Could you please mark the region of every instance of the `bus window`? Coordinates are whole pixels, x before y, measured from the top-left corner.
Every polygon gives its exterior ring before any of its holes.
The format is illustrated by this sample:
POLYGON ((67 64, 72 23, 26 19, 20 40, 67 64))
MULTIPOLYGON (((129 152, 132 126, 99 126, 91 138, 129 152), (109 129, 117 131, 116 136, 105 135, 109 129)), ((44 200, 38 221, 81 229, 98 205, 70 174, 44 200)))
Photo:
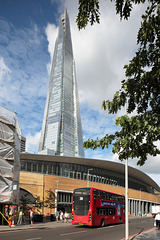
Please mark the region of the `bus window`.
POLYGON ((106 192, 106 196, 105 199, 111 199, 109 197, 109 193, 106 192))
POLYGON ((100 194, 101 194, 100 198, 102 199, 106 199, 106 195, 104 191, 101 191, 100 194))
POLYGON ((103 209, 103 214, 105 217, 106 213, 106 209, 103 209))
POLYGON ((110 200, 114 199, 112 197, 112 195, 113 194, 109 193, 109 200, 110 200))
POLYGON ((115 215, 116 211, 115 212, 115 208, 109 208, 108 211, 108 215, 115 215))
POLYGON ((103 214, 103 209, 100 209, 100 214, 98 214, 102 216, 103 214))
POLYGON ((108 215, 108 208, 104 208, 98 207, 96 210, 97 214, 100 216, 104 216, 108 215))
POLYGON ((100 195, 101 190, 100 192, 98 189, 97 194, 98 192, 97 198, 100 198, 101 193, 100 195))
POLYGON ((114 194, 113 196, 113 200, 116 201, 118 201, 118 196, 114 194))
POLYGON ((93 197, 96 198, 98 197, 98 191, 95 189, 93 189, 93 197))
POLYGON ((118 201, 122 202, 126 201, 125 200, 123 196, 118 196, 118 201))
POLYGON ((88 213, 89 208, 90 204, 90 189, 84 189, 86 188, 82 189, 84 188, 80 189, 76 189, 74 192, 73 199, 74 205, 74 209, 75 215, 80 216, 80 215, 82 216, 86 216, 88 213))

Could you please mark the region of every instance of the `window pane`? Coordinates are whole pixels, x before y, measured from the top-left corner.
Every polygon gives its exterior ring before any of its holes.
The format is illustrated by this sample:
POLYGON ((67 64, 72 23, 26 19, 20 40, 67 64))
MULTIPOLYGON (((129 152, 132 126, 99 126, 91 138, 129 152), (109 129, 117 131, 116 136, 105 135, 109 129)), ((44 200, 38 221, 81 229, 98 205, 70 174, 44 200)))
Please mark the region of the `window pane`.
POLYGON ((42 171, 42 163, 38 163, 38 172, 41 173, 42 171))
POLYGON ((27 171, 31 171, 31 163, 29 162, 27 162, 27 171))
POLYGON ((37 163, 33 163, 33 172, 37 172, 37 163))
POLYGON ((52 165, 48 165, 48 174, 52 174, 52 165))

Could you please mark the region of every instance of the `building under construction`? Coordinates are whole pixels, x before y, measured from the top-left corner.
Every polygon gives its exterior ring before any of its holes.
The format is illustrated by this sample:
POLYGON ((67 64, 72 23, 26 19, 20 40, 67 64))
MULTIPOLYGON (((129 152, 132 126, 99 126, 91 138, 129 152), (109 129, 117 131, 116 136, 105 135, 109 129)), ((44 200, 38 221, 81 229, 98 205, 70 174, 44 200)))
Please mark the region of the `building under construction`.
POLYGON ((21 135, 21 131, 16 114, 16 113, 9 110, 1 106, 0 107, 0 223, 3 223, 4 217, 5 216, 11 214, 12 214, 12 205, 18 205, 19 203, 19 183, 20 161, 20 147, 21 135))

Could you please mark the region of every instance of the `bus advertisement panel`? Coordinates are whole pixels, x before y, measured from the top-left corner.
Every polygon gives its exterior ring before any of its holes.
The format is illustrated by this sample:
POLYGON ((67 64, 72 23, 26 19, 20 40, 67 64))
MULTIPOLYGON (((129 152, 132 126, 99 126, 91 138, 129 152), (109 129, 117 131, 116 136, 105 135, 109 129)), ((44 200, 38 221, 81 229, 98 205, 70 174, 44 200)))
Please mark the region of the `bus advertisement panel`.
POLYGON ((94 188, 78 188, 74 190, 72 200, 72 224, 78 225, 99 226, 104 226, 109 224, 124 223, 125 221, 125 197, 122 195, 94 188))

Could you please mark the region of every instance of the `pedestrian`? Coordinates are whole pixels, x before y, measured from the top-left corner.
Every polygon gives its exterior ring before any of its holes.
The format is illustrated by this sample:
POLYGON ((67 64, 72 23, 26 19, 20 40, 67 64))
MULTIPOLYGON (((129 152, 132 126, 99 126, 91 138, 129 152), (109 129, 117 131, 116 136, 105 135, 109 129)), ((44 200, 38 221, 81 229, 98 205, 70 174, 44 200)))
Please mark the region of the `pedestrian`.
POLYGON ((160 229, 160 213, 159 211, 155 218, 156 224, 157 229, 160 229))
POLYGON ((10 214, 8 220, 9 227, 11 227, 12 223, 12 216, 10 214))
POLYGON ((25 214, 23 212, 23 224, 26 224, 25 214))
POLYGON ((58 210, 56 210, 56 215, 55 213, 56 216, 56 220, 58 224, 59 213, 58 210))
POLYGON ((30 211, 30 218, 31 226, 33 226, 33 219, 34 215, 32 209, 30 211))
POLYGON ((64 211, 60 210, 60 221, 63 222, 63 212, 64 211))
POLYGON ((69 224, 68 218, 68 214, 66 210, 65 212, 65 216, 64 214, 65 220, 66 224, 68 222, 69 224))
POLYGON ((20 209, 18 217, 18 220, 17 225, 22 225, 22 220, 23 214, 22 209, 20 209))
POLYGON ((11 227, 15 227, 14 218, 15 220, 14 215, 15 214, 12 214, 12 223, 11 227))

